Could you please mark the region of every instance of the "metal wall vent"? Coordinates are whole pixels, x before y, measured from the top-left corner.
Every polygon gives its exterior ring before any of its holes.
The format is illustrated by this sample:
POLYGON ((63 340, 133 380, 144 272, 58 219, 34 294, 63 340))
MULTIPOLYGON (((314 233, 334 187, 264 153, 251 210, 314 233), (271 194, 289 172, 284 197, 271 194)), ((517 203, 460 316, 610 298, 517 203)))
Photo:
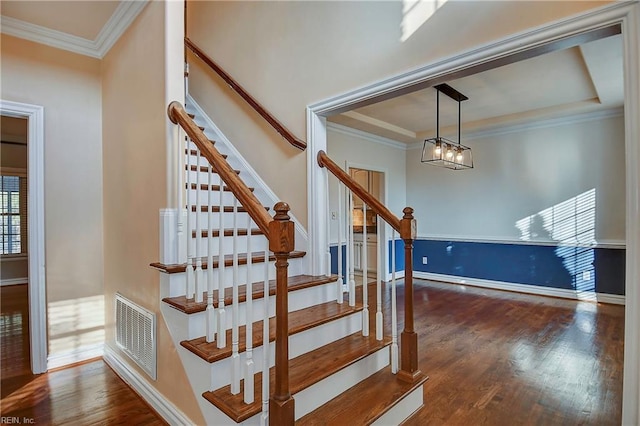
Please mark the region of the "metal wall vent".
POLYGON ((154 380, 156 379, 156 323, 155 314, 141 307, 117 293, 115 301, 116 319, 116 344, 122 350, 135 362, 154 380))

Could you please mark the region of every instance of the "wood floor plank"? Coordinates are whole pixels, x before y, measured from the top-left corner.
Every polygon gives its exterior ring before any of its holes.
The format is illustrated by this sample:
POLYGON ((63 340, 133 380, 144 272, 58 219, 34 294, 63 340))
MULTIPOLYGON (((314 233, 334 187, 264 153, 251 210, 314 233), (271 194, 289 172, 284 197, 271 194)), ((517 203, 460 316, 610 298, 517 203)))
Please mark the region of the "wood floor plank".
POLYGON ((35 424, 50 425, 93 425, 97 424, 148 425, 165 425, 164 421, 100 359, 39 375, 31 375, 28 347, 29 340, 28 315, 28 290, 26 285, 0 287, 0 343, 2 358, 0 362, 1 392, 0 410, 3 418, 19 418, 22 425, 31 421, 35 424))
MULTIPOLYGON (((624 307, 620 306, 544 297, 415 280, 415 328, 419 336, 419 368, 430 377, 424 388, 425 406, 406 422, 407 426, 438 425, 620 425, 621 419, 623 359, 624 345, 624 307)), ((37 376, 26 376, 18 386, 10 386, 11 380, 17 380, 24 368, 28 371, 28 361, 21 367, 5 361, 3 351, 2 374, 2 415, 22 415, 35 418, 38 424, 162 424, 153 411, 103 363, 96 372, 89 367, 72 367, 70 378, 64 370, 37 376), (81 411, 91 422, 85 423, 76 411, 85 394, 90 396, 86 404, 101 403, 113 409, 91 405, 96 412, 81 411), (110 385, 100 385, 101 392, 89 391, 96 376, 110 385), (9 366, 19 373, 9 378, 9 366), (115 392, 110 383, 119 383, 115 392), (122 407, 132 414, 122 413, 122 407)), ((2 330, 11 329, 10 309, 5 316, 6 297, 2 286, 2 330)), ((402 287, 398 286, 399 330, 402 331, 402 287)), ((334 424, 358 425, 358 421, 350 417, 334 424)), ((385 309, 388 309, 389 286, 384 286, 385 309)), ((390 329, 389 315, 385 315, 385 328, 390 329)), ((2 348, 10 346, 2 333, 2 348)), ((22 318, 28 318, 26 304, 22 318)))

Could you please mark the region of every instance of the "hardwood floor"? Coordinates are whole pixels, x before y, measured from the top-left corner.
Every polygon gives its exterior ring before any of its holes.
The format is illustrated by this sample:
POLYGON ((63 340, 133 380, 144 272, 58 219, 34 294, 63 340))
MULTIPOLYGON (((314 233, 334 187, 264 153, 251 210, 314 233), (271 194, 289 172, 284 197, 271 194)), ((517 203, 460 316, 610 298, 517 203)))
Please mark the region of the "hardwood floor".
MULTIPOLYGON (((405 425, 620 425, 621 415, 624 320, 624 307, 527 295, 415 280, 416 317, 414 326, 419 334, 419 367, 429 377, 424 390, 425 406, 407 421, 405 425)), ((1 415, 31 418, 38 424, 163 424, 156 414, 100 360, 37 376, 29 374, 28 360, 17 361, 21 356, 11 357, 10 352, 19 353, 29 334, 22 331, 11 334, 6 330, 17 330, 18 313, 6 307, 5 286, 2 290, 2 388, 1 415)), ((402 330, 402 290, 399 286, 399 301, 399 329, 402 330)), ((28 317, 26 305, 21 318, 24 323, 28 317)), ((369 306, 375 313, 375 303, 369 306)))
POLYGON ((1 379, 0 424, 21 423, 60 425, 64 424, 89 425, 99 424, 146 425, 161 425, 165 424, 145 402, 133 391, 100 359, 40 375, 31 375, 28 354, 28 318, 27 285, 0 287, 0 336, 2 351, 0 370, 1 379))
POLYGON ((419 334, 419 367, 429 378, 424 389, 424 407, 409 420, 405 425, 619 425, 621 421, 624 323, 624 307, 512 293, 416 280, 415 287, 416 315, 415 329, 419 334))

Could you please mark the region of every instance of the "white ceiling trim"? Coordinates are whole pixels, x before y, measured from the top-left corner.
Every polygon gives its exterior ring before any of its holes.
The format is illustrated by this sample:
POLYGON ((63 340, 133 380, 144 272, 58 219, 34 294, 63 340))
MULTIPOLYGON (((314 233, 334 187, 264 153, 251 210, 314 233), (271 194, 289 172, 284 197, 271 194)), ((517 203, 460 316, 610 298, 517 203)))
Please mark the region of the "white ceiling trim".
POLYGON ((53 47, 96 58, 101 57, 93 41, 87 39, 37 25, 6 16, 1 16, 1 32, 8 35, 24 39, 53 47))
POLYGON ((136 1, 122 1, 116 9, 110 18, 97 36, 95 41, 97 49, 100 54, 100 58, 104 57, 116 42, 147 4, 148 0, 138 0, 136 1))
POLYGON ((136 1, 125 1, 121 2, 94 41, 41 26, 6 16, 0 16, 1 32, 5 34, 68 51, 95 58, 102 59, 146 5, 148 0, 140 0, 136 1))
MULTIPOLYGON (((606 109, 576 114, 568 116, 528 122, 505 126, 493 129, 474 131, 463 134, 465 140, 470 140, 487 137, 502 135, 530 130, 547 128, 580 123, 587 121, 597 120, 621 116, 624 114, 624 107, 617 107, 606 109)), ((423 142, 418 142, 407 146, 407 150, 423 149, 423 142)))
POLYGON ((398 126, 392 124, 369 116, 355 111, 346 111, 342 115, 367 124, 402 135, 408 137, 415 139, 417 136, 415 132, 406 129, 402 127, 398 126))
POLYGON ((407 144, 387 138, 356 129, 333 122, 327 122, 327 129, 349 136, 356 137, 381 145, 405 151, 407 150, 407 144))

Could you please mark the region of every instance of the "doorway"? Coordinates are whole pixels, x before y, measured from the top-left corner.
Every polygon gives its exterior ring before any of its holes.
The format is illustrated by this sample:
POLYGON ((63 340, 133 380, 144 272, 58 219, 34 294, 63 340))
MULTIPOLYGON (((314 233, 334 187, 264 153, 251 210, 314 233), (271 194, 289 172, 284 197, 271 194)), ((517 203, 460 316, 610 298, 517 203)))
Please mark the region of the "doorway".
POLYGON ((0 269, 0 342, 1 352, 2 398, 31 381, 30 345, 29 338, 28 270, 27 221, 27 167, 28 153, 27 149, 28 123, 27 119, 2 115, 0 120, 0 261, 3 265, 0 269))
MULTIPOLYGON (((609 5, 590 13, 557 22, 486 45, 390 79, 308 106, 309 151, 313 153, 326 149, 326 116, 367 104, 375 98, 392 97, 393 91, 404 92, 412 84, 439 84, 454 75, 462 76, 463 72, 473 72, 485 67, 492 61, 513 60, 541 49, 548 49, 555 43, 566 41, 590 32, 595 28, 605 29, 613 25, 621 25, 624 43, 624 91, 626 96, 624 109, 625 123, 626 191, 626 236, 627 242, 626 261, 627 267, 625 276, 626 294, 625 323, 630 324, 638 323, 640 312, 637 283, 640 276, 640 265, 635 261, 638 257, 640 217, 638 208, 640 196, 638 170, 640 125, 635 118, 640 110, 640 92, 637 84, 640 74, 640 62, 638 57, 639 23, 640 8, 637 3, 609 5)), ((640 398, 640 378, 636 369, 640 355, 640 335, 634 327, 625 327, 625 357, 622 423, 636 424, 639 416, 637 405, 640 398)), ((310 182, 320 183, 319 171, 309 169, 310 182)), ((312 202, 309 209, 313 211, 324 211, 322 204, 312 202)))
MULTIPOLYGON (((364 275, 366 264, 366 271, 368 279, 376 279, 378 264, 378 239, 384 241, 383 236, 378 233, 378 219, 376 213, 363 203, 363 202, 355 193, 353 197, 352 215, 353 219, 354 251, 354 270, 356 275, 364 275)), ((378 200, 383 201, 384 173, 366 168, 353 167, 349 167, 349 173, 352 178, 378 200)), ((382 255, 379 259, 385 259, 382 255)))
POLYGON ((26 199, 27 211, 25 226, 29 231, 21 244, 25 243, 28 251, 28 265, 27 269, 28 283, 28 317, 30 360, 31 372, 36 375, 47 371, 47 338, 46 317, 44 219, 44 108, 40 106, 4 100, 0 100, 0 115, 10 118, 26 120, 27 145, 26 190, 27 195, 26 199))

